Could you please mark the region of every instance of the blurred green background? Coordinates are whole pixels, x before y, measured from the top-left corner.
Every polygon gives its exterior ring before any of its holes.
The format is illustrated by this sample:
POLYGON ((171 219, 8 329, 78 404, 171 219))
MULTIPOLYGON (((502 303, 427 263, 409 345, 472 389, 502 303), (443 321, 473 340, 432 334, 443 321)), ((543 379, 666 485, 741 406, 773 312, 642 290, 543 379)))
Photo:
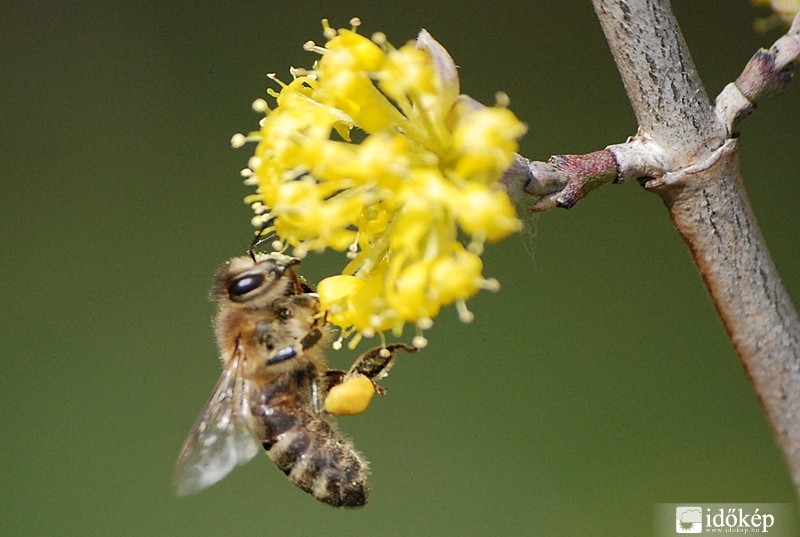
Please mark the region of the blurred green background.
MULTIPOLYGON (((320 18, 328 17, 340 28, 355 14, 363 19, 363 34, 381 30, 399 45, 426 27, 447 48, 461 68, 462 90, 488 103, 498 89, 510 94, 513 109, 530 127, 521 151, 541 161, 553 153, 586 152, 622 141, 637 128, 589 1, 456 3, 431 0, 423 2, 237 2, 196 4, 176 2, 6 2, 0 16, 2 224, 2 406, 0 534, 7 535, 345 535, 349 537, 372 535, 649 535, 658 502, 795 502, 793 487, 768 424, 686 250, 658 199, 634 184, 602 189, 576 208, 527 218, 527 230, 486 253, 486 274, 500 279, 503 289, 470 302, 477 321, 463 326, 449 310, 437 320, 425 353, 404 357, 384 384, 390 392, 362 416, 339 421, 373 465, 371 505, 359 511, 334 511, 296 489, 262 456, 200 495, 178 500, 171 494, 171 473, 179 448, 215 383, 219 369, 210 323, 213 307, 206 297, 215 267, 244 250, 252 233, 239 174, 251 149, 231 150, 230 135, 254 128, 258 117, 249 106, 269 86, 268 71, 287 79, 289 66, 309 66, 314 57, 300 48, 307 39, 321 40, 320 18)), ((797 151, 800 134, 800 88, 765 103, 742 124, 742 163, 755 211, 795 302, 800 294, 796 207, 800 204, 797 151)), ((737 75, 753 51, 777 38, 751 31, 757 12, 745 1, 688 0, 673 6, 711 96, 737 75)), ((314 281, 336 268, 312 257, 303 270, 314 281)), ((343 352, 330 356, 334 366, 345 367, 354 355, 343 352)))

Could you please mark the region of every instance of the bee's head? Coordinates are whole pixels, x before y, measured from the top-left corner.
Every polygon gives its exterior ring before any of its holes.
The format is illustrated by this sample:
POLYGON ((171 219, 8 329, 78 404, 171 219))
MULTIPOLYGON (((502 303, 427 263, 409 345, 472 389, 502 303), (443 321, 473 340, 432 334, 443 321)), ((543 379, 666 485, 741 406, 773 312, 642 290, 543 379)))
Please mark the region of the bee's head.
POLYGON ((278 253, 271 253, 257 256, 255 261, 249 257, 238 257, 230 260, 218 270, 212 292, 213 297, 219 301, 228 300, 235 303, 270 302, 283 295, 294 293, 298 280, 293 268, 300 263, 299 259, 278 253))

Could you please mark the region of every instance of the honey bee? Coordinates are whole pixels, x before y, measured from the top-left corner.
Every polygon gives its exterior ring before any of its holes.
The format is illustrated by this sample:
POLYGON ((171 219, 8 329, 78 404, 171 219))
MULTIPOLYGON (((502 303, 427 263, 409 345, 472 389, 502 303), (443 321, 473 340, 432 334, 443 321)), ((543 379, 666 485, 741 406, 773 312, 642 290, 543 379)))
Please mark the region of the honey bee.
POLYGON ((185 495, 199 491, 219 481, 237 466, 254 458, 261 445, 272 460, 297 486, 321 501, 337 507, 363 506, 367 500, 367 463, 350 441, 341 436, 325 409, 326 396, 331 389, 359 376, 367 377, 378 394, 384 391, 376 382, 387 374, 398 350, 413 352, 415 348, 400 344, 376 348, 361 355, 347 372, 329 369, 322 350, 327 340, 327 329, 317 296, 295 272, 299 259, 276 253, 266 255, 234 258, 220 268, 216 275, 213 296, 218 302, 215 326, 223 370, 211 397, 185 442, 176 465, 175 483, 177 495, 185 495))

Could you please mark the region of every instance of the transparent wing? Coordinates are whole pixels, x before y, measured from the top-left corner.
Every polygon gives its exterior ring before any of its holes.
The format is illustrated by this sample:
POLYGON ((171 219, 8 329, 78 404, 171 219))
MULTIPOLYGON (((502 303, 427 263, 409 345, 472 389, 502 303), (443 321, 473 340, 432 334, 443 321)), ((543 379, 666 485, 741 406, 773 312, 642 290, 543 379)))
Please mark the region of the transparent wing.
POLYGON ((239 348, 232 358, 225 367, 212 395, 185 442, 178 459, 175 474, 175 488, 178 495, 185 495, 197 492, 221 480, 239 464, 245 464, 261 449, 248 424, 250 409, 249 400, 250 382, 242 376, 242 370, 244 358, 239 348))

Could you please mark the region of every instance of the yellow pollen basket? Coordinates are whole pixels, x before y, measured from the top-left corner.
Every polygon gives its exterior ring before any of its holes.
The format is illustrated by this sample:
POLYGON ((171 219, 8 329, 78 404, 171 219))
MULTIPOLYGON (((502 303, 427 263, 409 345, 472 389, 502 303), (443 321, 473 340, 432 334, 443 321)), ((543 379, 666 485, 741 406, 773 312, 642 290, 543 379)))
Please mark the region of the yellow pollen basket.
POLYGON ((372 381, 364 375, 358 374, 342 383, 331 388, 325 401, 325 410, 329 413, 335 415, 354 415, 362 413, 368 408, 375 393, 375 389, 372 381))

